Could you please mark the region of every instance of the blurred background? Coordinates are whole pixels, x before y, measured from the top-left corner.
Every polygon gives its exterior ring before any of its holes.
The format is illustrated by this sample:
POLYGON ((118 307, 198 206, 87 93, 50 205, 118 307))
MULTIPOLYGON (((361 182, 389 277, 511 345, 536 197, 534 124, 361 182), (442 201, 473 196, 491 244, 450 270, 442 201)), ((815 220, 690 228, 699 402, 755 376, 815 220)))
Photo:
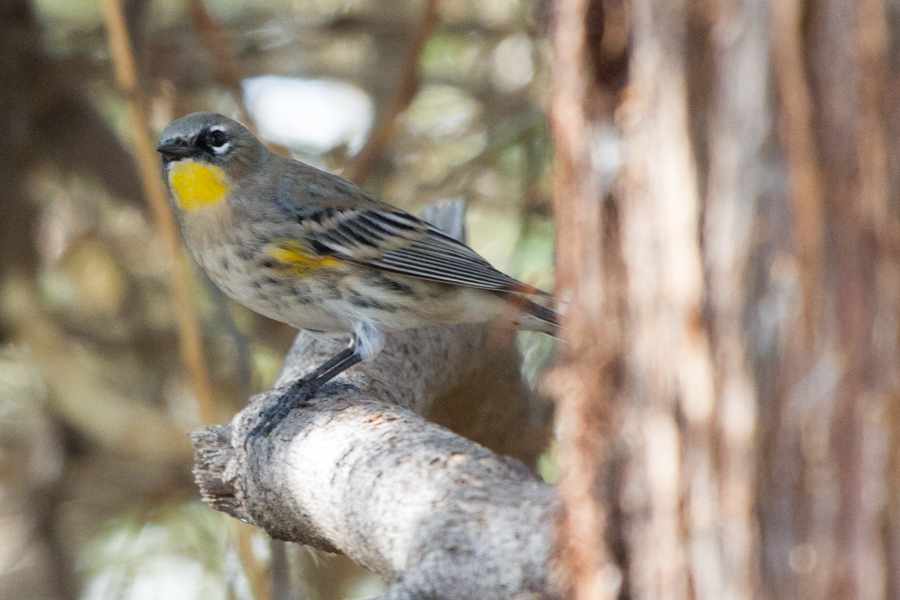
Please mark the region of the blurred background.
MULTIPOLYGON (((206 422, 226 422, 252 394, 271 386, 296 330, 256 315, 223 297, 187 259, 189 307, 173 297, 167 238, 147 200, 141 126, 153 138, 173 119, 198 110, 221 112, 253 127, 275 150, 352 179, 386 200, 411 212, 438 200, 465 198, 469 242, 499 268, 537 286, 552 290, 554 230, 550 214, 550 153, 547 121, 548 45, 532 5, 518 0, 263 0, 128 0, 121 5, 132 52, 109 44, 124 29, 115 22, 117 3, 94 0, 0 0, 0 329, 0 599, 76 599, 363 598, 381 593, 382 583, 345 559, 275 543, 201 504, 191 475, 192 453, 187 433, 206 422), (184 310, 197 312, 207 373, 178 337, 184 310), (133 59, 139 84, 131 95, 122 91, 122 68, 133 59), (274 591, 269 583, 268 568, 279 573, 274 591)), ((534 384, 550 343, 537 335, 520 339, 528 379, 534 384)), ((551 410, 547 404, 536 412, 546 427, 551 410)), ((159 179, 157 158, 151 155, 150 176, 159 179)), ((552 460, 543 459, 544 470, 552 475, 552 460)))

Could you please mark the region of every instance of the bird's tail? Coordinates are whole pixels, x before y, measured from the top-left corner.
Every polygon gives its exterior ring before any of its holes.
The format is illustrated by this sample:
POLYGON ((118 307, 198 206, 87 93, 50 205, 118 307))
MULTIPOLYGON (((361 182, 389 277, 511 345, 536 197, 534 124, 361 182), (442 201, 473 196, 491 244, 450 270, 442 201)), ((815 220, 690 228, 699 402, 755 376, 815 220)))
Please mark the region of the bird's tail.
POLYGON ((548 334, 557 338, 559 327, 559 320, 557 312, 547 307, 541 305, 525 297, 515 293, 507 293, 503 295, 504 299, 520 311, 520 314, 517 325, 523 330, 534 331, 548 334))

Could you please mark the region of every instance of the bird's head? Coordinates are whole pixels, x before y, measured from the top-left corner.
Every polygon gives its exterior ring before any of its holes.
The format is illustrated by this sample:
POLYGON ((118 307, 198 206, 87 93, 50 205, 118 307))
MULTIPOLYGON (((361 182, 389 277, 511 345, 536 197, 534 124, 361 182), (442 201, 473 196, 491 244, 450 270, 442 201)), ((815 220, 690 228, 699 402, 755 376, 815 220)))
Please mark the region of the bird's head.
POLYGON ((232 188, 254 172, 260 166, 265 150, 255 136, 243 125, 222 115, 198 112, 174 121, 161 134, 157 151, 161 154, 166 178, 174 201, 181 210, 190 212, 217 205, 226 201, 232 188))

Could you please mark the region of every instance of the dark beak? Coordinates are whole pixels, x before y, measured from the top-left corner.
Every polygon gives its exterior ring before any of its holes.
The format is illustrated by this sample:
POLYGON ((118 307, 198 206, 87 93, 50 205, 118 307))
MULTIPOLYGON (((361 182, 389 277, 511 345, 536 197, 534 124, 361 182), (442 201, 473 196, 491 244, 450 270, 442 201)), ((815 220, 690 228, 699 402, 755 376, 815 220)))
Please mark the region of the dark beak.
POLYGON ((168 160, 175 160, 181 158, 187 157, 193 154, 193 150, 187 142, 180 138, 175 138, 177 139, 167 141, 160 144, 156 150, 163 155, 164 158, 168 160))

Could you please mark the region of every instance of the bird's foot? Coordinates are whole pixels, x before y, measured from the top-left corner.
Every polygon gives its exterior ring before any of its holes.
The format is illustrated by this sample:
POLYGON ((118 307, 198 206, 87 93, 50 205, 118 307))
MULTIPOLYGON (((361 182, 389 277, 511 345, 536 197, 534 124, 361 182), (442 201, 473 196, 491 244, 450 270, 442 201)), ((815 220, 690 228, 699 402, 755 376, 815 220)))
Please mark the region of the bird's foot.
POLYGON ((256 439, 260 437, 266 437, 291 411, 303 405, 315 395, 317 388, 308 381, 303 379, 299 379, 293 383, 285 393, 275 402, 264 408, 258 416, 259 421, 247 435, 244 444, 245 448, 256 439))

